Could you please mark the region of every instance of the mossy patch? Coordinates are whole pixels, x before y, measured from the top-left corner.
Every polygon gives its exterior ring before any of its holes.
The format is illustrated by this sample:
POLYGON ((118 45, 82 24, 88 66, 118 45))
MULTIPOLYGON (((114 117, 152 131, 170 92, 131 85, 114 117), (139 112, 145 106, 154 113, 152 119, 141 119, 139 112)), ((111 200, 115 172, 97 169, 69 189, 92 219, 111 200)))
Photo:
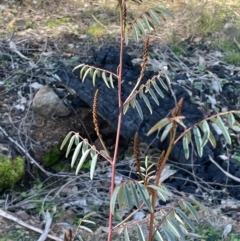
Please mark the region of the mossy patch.
POLYGON ((50 167, 54 165, 55 164, 60 161, 60 160, 63 155, 57 146, 53 147, 49 148, 49 149, 44 155, 44 163, 43 161, 44 167, 50 167))
POLYGON ((103 36, 101 35, 106 35, 107 33, 107 29, 100 25, 101 24, 94 23, 96 24, 93 24, 88 28, 87 33, 93 37, 96 38, 103 36))
POLYGON ((22 177, 24 173, 24 159, 20 157, 17 157, 17 158, 13 160, 9 158, 6 156, 0 156, 0 191, 1 191, 7 188, 12 188, 13 185, 19 181, 22 177))
POLYGON ((71 18, 69 17, 62 17, 64 18, 60 18, 50 19, 45 22, 45 25, 50 28, 58 27, 65 23, 70 22, 71 18))

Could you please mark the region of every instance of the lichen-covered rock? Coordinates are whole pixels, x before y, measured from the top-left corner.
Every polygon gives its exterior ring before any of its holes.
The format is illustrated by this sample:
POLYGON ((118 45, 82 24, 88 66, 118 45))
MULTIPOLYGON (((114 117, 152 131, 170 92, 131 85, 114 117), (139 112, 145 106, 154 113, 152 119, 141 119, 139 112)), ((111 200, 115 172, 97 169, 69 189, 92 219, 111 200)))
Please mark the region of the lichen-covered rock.
POLYGON ((0 156, 0 191, 1 191, 7 188, 12 188, 13 185, 19 181, 22 177, 24 173, 24 159, 20 157, 18 157, 13 160, 12 160, 6 156, 0 156))

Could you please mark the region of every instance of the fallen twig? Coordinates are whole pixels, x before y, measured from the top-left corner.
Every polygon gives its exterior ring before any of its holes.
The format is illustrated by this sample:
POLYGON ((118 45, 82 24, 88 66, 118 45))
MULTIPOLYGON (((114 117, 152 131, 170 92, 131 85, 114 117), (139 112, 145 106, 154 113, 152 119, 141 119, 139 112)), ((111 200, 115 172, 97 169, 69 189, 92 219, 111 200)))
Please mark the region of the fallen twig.
POLYGON ((234 180, 238 182, 240 182, 240 178, 238 178, 225 171, 221 166, 220 168, 220 165, 215 162, 211 156, 209 156, 209 160, 215 164, 225 175, 234 180))
POLYGON ((45 214, 45 218, 46 222, 44 231, 39 238, 38 241, 45 241, 48 235, 52 222, 52 218, 48 210, 47 210, 45 214))
MULTIPOLYGON (((1 209, 0 210, 0 216, 1 216, 8 219, 13 221, 17 223, 22 226, 34 231, 41 234, 43 233, 43 230, 40 229, 28 224, 27 223, 12 215, 1 209)), ((57 241, 61 241, 63 240, 59 238, 49 234, 47 234, 47 237, 57 241)), ((47 224, 46 225, 47 227, 47 224)))

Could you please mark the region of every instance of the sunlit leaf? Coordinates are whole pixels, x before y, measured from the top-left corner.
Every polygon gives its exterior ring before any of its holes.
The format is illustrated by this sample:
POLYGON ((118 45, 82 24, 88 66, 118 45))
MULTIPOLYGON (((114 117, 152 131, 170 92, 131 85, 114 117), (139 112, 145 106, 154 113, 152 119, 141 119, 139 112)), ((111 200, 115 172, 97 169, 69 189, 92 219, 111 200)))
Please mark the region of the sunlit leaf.
POLYGON ((227 129, 226 128, 220 116, 217 116, 217 120, 216 123, 221 130, 228 144, 231 145, 231 139, 227 129))
POLYGON ((127 209, 127 202, 125 194, 124 185, 126 185, 126 183, 123 183, 123 185, 121 185, 121 187, 119 191, 118 196, 117 195, 119 209, 124 210, 126 207, 127 209))
POLYGON ((127 184, 122 187, 124 187, 125 195, 127 202, 129 210, 130 209, 133 207, 132 198, 131 192, 129 191, 128 186, 127 184))
POLYGON ((137 227, 138 235, 138 237, 139 241, 145 241, 145 238, 142 230, 140 226, 137 224, 138 229, 137 227))
POLYGON ((171 81, 167 74, 164 75, 167 81, 169 86, 171 85, 171 81))
POLYGON ((89 144, 87 140, 88 139, 84 139, 82 149, 82 156, 89 148, 89 144))
POLYGON ((80 225, 79 227, 78 225, 79 228, 91 233, 93 233, 93 231, 89 228, 85 226, 80 225))
POLYGON ((152 115, 152 110, 151 105, 148 99, 145 94, 142 94, 142 97, 150 112, 152 115))
POLYGON ((199 218, 197 213, 193 206, 188 202, 186 201, 184 201, 185 204, 188 209, 194 217, 196 221, 199 221, 199 218))
POLYGON ((184 212, 179 208, 177 208, 175 209, 177 213, 181 216, 185 223, 187 223, 187 224, 192 230, 196 229, 194 227, 194 225, 190 219, 185 213, 186 212, 184 212))
POLYGON ((78 66, 74 67, 73 72, 77 69, 82 67, 86 65, 84 64, 79 64, 78 66))
POLYGON ((112 214, 116 213, 114 212, 115 208, 115 206, 118 194, 120 189, 121 189, 121 185, 119 185, 115 187, 114 190, 114 191, 111 197, 110 206, 110 210, 112 214))
POLYGON ((164 188, 164 186, 149 185, 149 188, 153 188, 152 189, 157 191, 158 192, 158 196, 160 197, 162 201, 166 202, 172 195, 172 193, 168 191, 168 190, 164 188))
POLYGON ((169 118, 164 118, 158 122, 148 131, 147 136, 151 135, 152 133, 158 130, 159 131, 165 126, 170 123, 170 122, 169 118))
POLYGON ((151 96, 154 100, 157 105, 159 105, 159 103, 158 99, 153 90, 149 87, 148 89, 148 93, 149 92, 151 96))
POLYGON ((137 25, 141 32, 141 33, 145 35, 146 33, 144 28, 140 20, 141 19, 137 19, 136 21, 137 25))
POLYGON ((143 120, 143 114, 141 106, 140 106, 138 101, 136 99, 135 102, 136 108, 138 112, 141 119, 143 120))
POLYGON ((134 40, 138 43, 139 42, 139 38, 137 29, 136 24, 133 24, 132 27, 133 32, 133 36, 134 40))
POLYGON ((235 125, 231 128, 235 131, 240 132, 240 127, 236 125, 235 125))
POLYGON ((93 180, 94 173, 97 161, 98 157, 98 154, 94 154, 96 155, 92 158, 90 172, 90 179, 93 180))
POLYGON ((110 88, 109 84, 108 83, 107 76, 106 78, 106 74, 103 70, 102 74, 102 78, 104 81, 107 87, 110 88))
POLYGON ((192 202, 196 205, 202 210, 206 212, 209 212, 209 209, 206 207, 200 202, 193 198, 191 198, 191 202, 192 202))
POLYGON ((148 31, 151 32, 152 30, 151 25, 150 27, 149 21, 146 15, 144 14, 143 13, 142 18, 148 31))
POLYGON ((160 22, 155 12, 154 12, 151 8, 148 12, 153 21, 154 21, 159 27, 161 23, 160 22))
POLYGON ((128 227, 124 228, 124 240, 126 241, 130 241, 129 235, 128 232, 127 228, 128 227))
POLYGON ((189 146, 188 142, 187 137, 185 134, 183 138, 182 137, 182 142, 185 155, 185 158, 188 159, 189 157, 189 149, 188 144, 189 146))
POLYGON ((168 124, 165 128, 162 134, 160 141, 163 142, 168 135, 172 128, 173 124, 172 122, 168 124))
POLYGON ((213 147, 214 148, 216 148, 216 141, 211 131, 210 133, 209 140, 211 144, 213 147))
POLYGON ((164 241, 161 234, 158 230, 155 230, 155 234, 154 238, 158 241, 164 241))
POLYGON ((156 7, 154 7, 154 10, 159 13, 166 15, 172 18, 174 18, 174 15, 170 12, 164 8, 156 7))
POLYGON ((197 150, 199 157, 202 157, 203 152, 202 141, 201 134, 198 127, 195 126, 193 129, 195 143, 196 143, 197 150))
POLYGON ((210 135, 210 131, 211 132, 208 124, 206 120, 205 119, 202 123, 202 130, 204 134, 202 140, 202 147, 204 147, 207 143, 209 139, 210 135))
POLYGON ((114 81, 112 75, 113 74, 110 74, 109 79, 111 87, 114 88, 114 81))
POLYGON ((60 150, 62 150, 67 142, 68 142, 73 133, 72 130, 71 133, 70 131, 64 139, 60 147, 60 150))
POLYGON ((74 134, 71 138, 67 148, 66 155, 67 158, 69 154, 73 145, 75 139, 75 135, 74 134))
POLYGON ((140 207, 140 203, 138 194, 137 193, 136 185, 132 182, 130 182, 130 186, 131 190, 135 203, 138 209, 140 207))
POLYGON ((154 88, 159 95, 160 96, 163 98, 164 98, 164 94, 163 93, 155 81, 152 82, 152 83, 154 87, 154 88))
POLYGON ((129 108, 129 104, 131 103, 128 102, 124 105, 123 110, 123 114, 127 114, 125 113, 127 112, 129 108))
POLYGON ((228 116, 228 122, 231 128, 233 127, 235 122, 235 118, 233 114, 231 113, 229 113, 228 116))
POLYGON ((141 184, 137 183, 137 185, 139 193, 147 207, 149 208, 147 209, 151 212, 153 212, 152 206, 150 201, 150 197, 148 192, 145 186, 141 184))
POLYGON ((166 236, 168 240, 169 241, 176 241, 175 237, 174 236, 168 229, 169 228, 163 227, 162 226, 163 231, 166 236))
POLYGON ((184 236, 183 232, 180 226, 179 227, 179 223, 173 218, 167 220, 172 224, 172 229, 173 227, 176 232, 176 234, 175 235, 179 238, 184 236))
POLYGON ((75 135, 74 145, 75 143, 76 147, 79 143, 79 135, 75 135))
POLYGON ((158 79, 160 83, 165 90, 168 90, 168 87, 165 83, 161 77, 158 78, 158 79))
POLYGON ((136 105, 135 99, 136 101, 136 96, 130 101, 130 105, 131 105, 133 109, 134 107, 135 109, 136 105))
POLYGON ((80 79, 82 79, 85 69, 89 67, 86 65, 85 65, 81 68, 80 73, 80 79))
POLYGON ((100 70, 96 69, 93 74, 92 81, 93 79, 93 86, 95 87, 97 75, 99 71, 100 70))
POLYGON ((80 170, 88 155, 90 151, 90 149, 86 150, 88 151, 85 151, 81 158, 77 167, 75 175, 76 174, 77 175, 78 174, 80 170))
POLYGON ((80 142, 77 146, 74 151, 74 153, 72 157, 71 163, 71 167, 72 169, 74 165, 76 160, 79 155, 82 145, 83 142, 80 142))

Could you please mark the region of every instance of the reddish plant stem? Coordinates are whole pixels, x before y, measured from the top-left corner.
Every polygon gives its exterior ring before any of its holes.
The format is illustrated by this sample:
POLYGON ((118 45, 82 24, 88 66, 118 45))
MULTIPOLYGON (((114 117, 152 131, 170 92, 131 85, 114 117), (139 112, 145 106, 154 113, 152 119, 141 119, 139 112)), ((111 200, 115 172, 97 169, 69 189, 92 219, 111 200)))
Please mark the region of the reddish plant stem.
MULTIPOLYGON (((124 35, 123 16, 123 10, 121 6, 120 7, 120 16, 121 32, 120 51, 120 57, 119 64, 117 72, 118 78, 118 104, 119 110, 118 121, 117 132, 116 137, 114 154, 112 162, 112 168, 111 166, 112 172, 111 180, 110 195, 110 199, 112 196, 114 191, 115 185, 115 175, 117 159, 119 146, 119 142, 121 129, 123 110, 123 106, 121 96, 121 88, 122 76, 123 60, 124 40, 124 35)), ((109 231, 108 234, 108 241, 112 241, 112 231, 113 233, 112 226, 112 214, 110 210, 109 212, 109 222, 108 227, 109 231)))

